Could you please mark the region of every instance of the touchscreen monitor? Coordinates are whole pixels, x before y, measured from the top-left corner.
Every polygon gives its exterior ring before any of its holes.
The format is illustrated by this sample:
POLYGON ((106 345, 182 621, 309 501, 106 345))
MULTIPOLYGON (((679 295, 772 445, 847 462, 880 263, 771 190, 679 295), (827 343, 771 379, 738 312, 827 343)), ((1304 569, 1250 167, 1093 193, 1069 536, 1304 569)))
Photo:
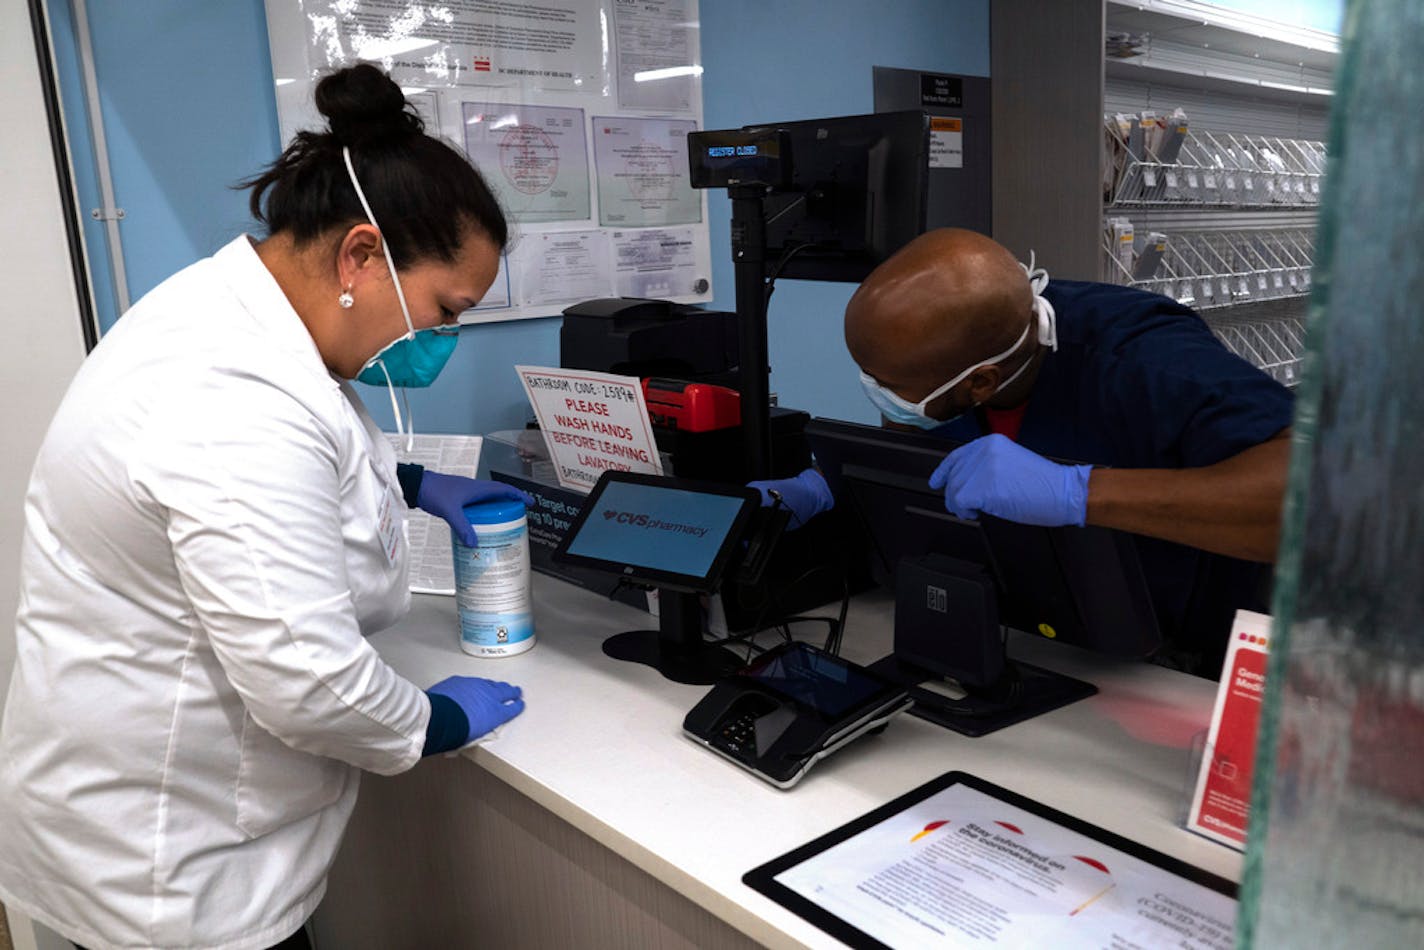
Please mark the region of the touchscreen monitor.
POLYGON ((756 492, 742 487, 612 471, 603 474, 555 555, 557 559, 612 573, 665 589, 713 593, 760 500, 756 492))

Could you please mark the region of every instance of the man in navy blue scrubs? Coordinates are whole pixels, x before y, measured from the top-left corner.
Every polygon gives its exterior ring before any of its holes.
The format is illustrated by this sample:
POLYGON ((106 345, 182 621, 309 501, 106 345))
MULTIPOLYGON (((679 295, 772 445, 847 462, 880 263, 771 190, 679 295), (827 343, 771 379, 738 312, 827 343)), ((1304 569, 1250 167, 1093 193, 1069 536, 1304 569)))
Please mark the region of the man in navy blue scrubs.
MULTIPOLYGON (((1162 296, 1113 285, 1048 279, 1046 273, 1025 268, 1001 245, 975 232, 945 228, 922 235, 874 271, 853 296, 845 315, 845 338, 868 395, 890 424, 925 429, 968 444, 948 454, 930 483, 944 494, 947 511, 966 518, 985 513, 1017 522, 1051 526, 1092 524, 1134 532, 1167 644, 1160 660, 1210 677, 1218 674, 1234 608, 1268 609, 1262 598, 1276 550, 1288 460, 1293 401, 1290 391, 1226 349, 1194 311, 1162 296)), ((809 472, 797 478, 813 490, 782 492, 788 504, 810 504, 810 514, 830 500, 809 472)))

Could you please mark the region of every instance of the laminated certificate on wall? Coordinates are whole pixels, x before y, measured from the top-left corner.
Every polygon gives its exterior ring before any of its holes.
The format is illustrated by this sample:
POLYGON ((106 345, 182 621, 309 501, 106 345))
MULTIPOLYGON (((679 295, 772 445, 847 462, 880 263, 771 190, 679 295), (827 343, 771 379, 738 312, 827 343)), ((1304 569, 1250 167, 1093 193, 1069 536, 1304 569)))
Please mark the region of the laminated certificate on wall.
POLYGON ((744 882, 852 947, 915 948, 978 946, 1078 948, 1180 947, 1227 950, 1232 947, 1237 908, 1235 884, 963 772, 951 772, 810 843, 745 874, 744 882))

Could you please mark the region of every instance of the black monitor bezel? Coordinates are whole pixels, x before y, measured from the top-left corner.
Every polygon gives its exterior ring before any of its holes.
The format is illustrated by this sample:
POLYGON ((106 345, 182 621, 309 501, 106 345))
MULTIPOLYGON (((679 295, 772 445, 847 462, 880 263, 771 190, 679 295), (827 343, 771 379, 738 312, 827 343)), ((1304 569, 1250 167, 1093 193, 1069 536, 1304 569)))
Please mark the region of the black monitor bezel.
MULTIPOLYGON (((930 115, 918 109, 743 126, 743 133, 760 134, 775 130, 785 133, 791 161, 789 181, 765 195, 765 273, 788 279, 845 282, 862 282, 873 269, 915 237, 925 232, 928 222, 930 115), (883 159, 891 165, 881 174, 883 191, 877 192, 869 180, 858 191, 862 198, 876 203, 866 213, 864 246, 847 248, 799 247, 793 236, 797 227, 815 218, 819 165, 829 149, 846 136, 863 136, 872 129, 878 132, 878 142, 892 144, 894 153, 883 159), (912 139, 913 149, 905 151, 912 139)), ((879 159, 866 156, 867 166, 879 159)), ((855 149, 844 149, 843 154, 856 153, 855 149)))
POLYGON ((761 500, 759 492, 739 485, 678 478, 669 476, 611 470, 605 470, 586 498, 578 515, 560 540, 552 555, 553 560, 657 588, 687 593, 708 594, 716 592, 744 537, 761 500), (639 485, 740 499, 742 503, 705 574, 696 575, 667 571, 573 553, 569 550, 579 533, 598 508, 601 497, 608 486, 615 483, 639 485))
MULTIPOLYGON (((948 526, 959 525, 976 530, 988 552, 985 565, 1001 589, 1001 621, 1030 633, 1048 635, 1035 624, 1022 622, 1022 605, 1013 602, 1018 593, 1005 578, 1017 568, 1002 563, 1015 546, 1031 545, 1051 551, 1058 576, 1044 579, 1045 585, 1060 587, 1072 601, 1073 616, 1047 618, 1054 639, 1111 656, 1145 658, 1161 646, 1163 639, 1132 535, 1100 527, 1036 527, 988 517, 966 522, 945 512, 941 495, 927 485, 929 476, 944 457, 963 443, 924 432, 905 432, 838 420, 816 418, 807 425, 806 434, 823 472, 834 487, 839 483, 846 460, 851 458, 851 480, 871 481, 915 496, 927 514, 948 526), (1100 619, 1112 617, 1111 629, 1103 629, 1100 619)), ((873 524, 864 524, 872 544, 878 544, 873 524)))

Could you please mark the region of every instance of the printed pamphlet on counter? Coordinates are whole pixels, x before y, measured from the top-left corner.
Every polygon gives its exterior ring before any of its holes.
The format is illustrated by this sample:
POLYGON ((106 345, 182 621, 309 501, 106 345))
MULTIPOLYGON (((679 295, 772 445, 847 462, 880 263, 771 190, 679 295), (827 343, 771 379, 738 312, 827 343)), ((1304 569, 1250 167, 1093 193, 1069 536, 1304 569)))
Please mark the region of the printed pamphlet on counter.
POLYGON ((1188 816, 1188 828, 1239 850, 1244 850, 1259 720, 1263 698, 1271 628, 1271 617, 1242 609, 1236 613, 1205 747, 1188 816))
MULTIPOLYGON (((409 586, 412 592, 454 595, 455 579, 452 555, 453 549, 450 528, 446 522, 419 509, 411 508, 406 511, 407 535, 411 559, 409 586)), ((445 474, 477 478, 483 439, 479 436, 443 435, 422 435, 406 436, 385 432, 385 436, 401 461, 414 463, 445 474)))
POLYGON ((641 383, 639 378, 572 369, 519 366, 515 367, 535 413, 560 485, 584 492, 591 490, 605 469, 662 475, 663 469, 654 438, 641 383))

